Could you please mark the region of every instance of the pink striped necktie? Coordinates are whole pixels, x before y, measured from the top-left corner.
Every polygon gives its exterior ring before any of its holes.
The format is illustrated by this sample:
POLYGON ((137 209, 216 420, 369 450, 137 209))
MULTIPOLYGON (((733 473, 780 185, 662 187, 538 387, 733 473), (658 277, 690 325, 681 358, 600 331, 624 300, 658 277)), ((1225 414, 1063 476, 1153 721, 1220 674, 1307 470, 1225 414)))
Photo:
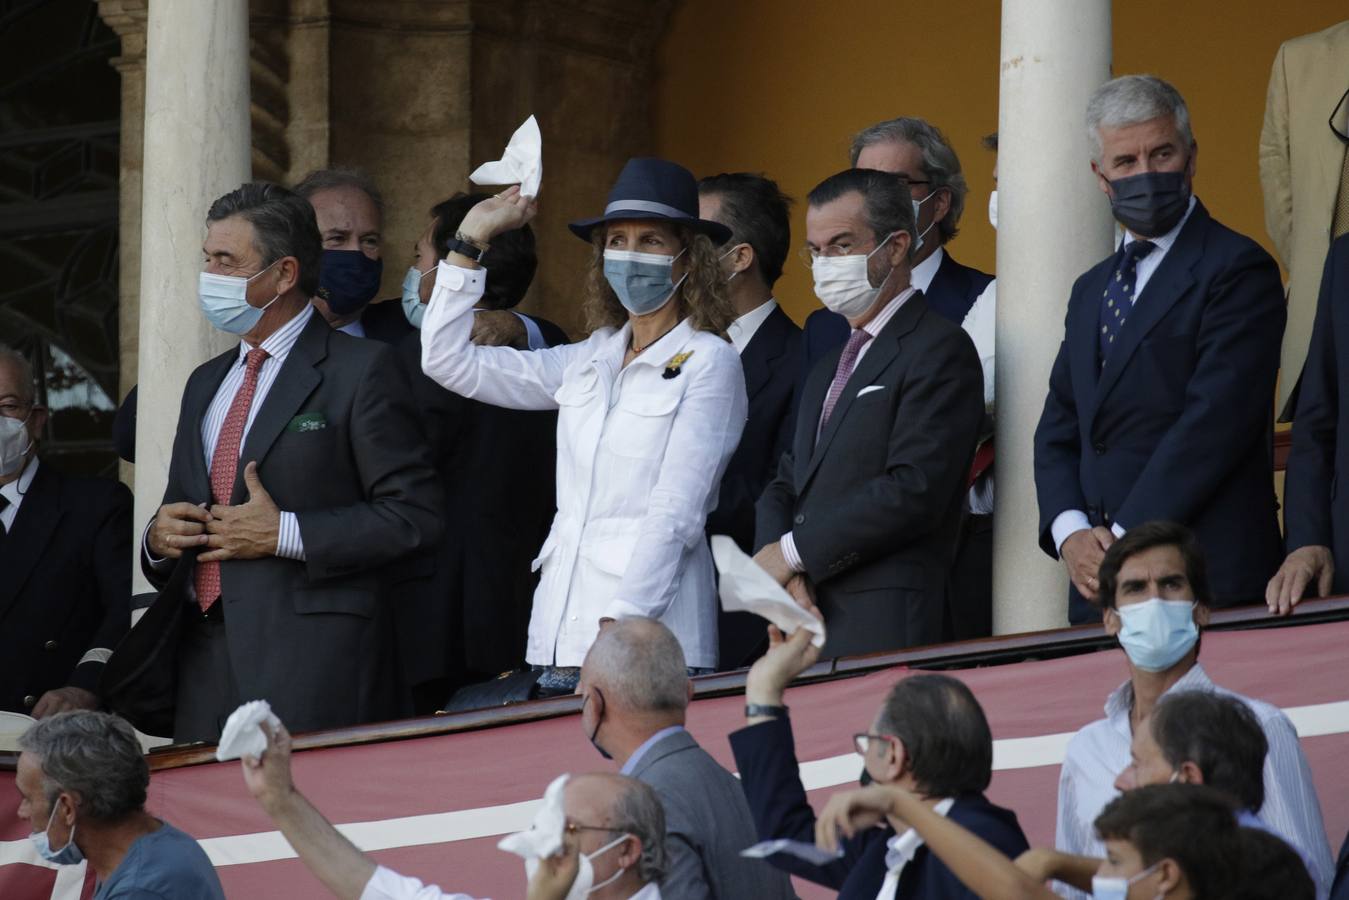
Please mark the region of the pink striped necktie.
MULTIPOLYGON (((231 498, 237 471, 243 436, 256 390, 259 372, 269 353, 261 348, 255 348, 247 353, 243 380, 232 401, 221 428, 212 457, 210 476, 212 499, 215 504, 228 504, 231 498)), ((194 577, 197 599, 201 611, 205 613, 221 595, 220 562, 197 562, 194 577)))
POLYGON ((863 329, 856 329, 852 333, 840 357, 835 374, 824 403, 820 426, 821 432, 827 424, 855 368, 861 349, 873 336, 863 329))

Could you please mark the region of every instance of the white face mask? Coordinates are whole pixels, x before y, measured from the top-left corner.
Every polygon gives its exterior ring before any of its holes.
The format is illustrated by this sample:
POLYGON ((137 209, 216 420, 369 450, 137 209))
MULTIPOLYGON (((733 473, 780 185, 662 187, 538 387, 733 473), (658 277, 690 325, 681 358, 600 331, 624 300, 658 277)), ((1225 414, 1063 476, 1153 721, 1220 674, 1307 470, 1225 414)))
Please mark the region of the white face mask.
MULTIPOLYGON (((619 868, 613 875, 599 884, 594 884, 594 873, 592 861, 623 842, 632 835, 626 833, 590 854, 579 855, 577 875, 564 900, 581 900, 590 894, 607 886, 615 881, 626 871, 626 867, 619 868)), ((541 861, 536 858, 527 858, 524 862, 528 881, 532 879, 541 861)))
POLYGON ((815 293, 826 308, 849 319, 857 318, 872 308, 894 269, 886 277, 878 287, 871 286, 868 274, 868 262, 871 256, 880 250, 893 237, 892 232, 869 253, 830 257, 822 254, 814 257, 812 267, 815 293))
MULTIPOLYGON (((917 229, 922 205, 935 196, 935 190, 922 200, 911 200, 914 217, 914 228, 917 229)), ((924 245, 924 240, 927 233, 936 225, 935 219, 928 227, 919 232, 912 251, 916 253, 920 251, 924 245)))
POLYGON ((998 195, 996 188, 990 192, 988 206, 988 214, 989 222, 996 231, 997 227, 998 195))
POLYGON ((27 423, 32 414, 30 409, 29 417, 20 420, 0 415, 0 477, 10 476, 21 470, 27 456, 33 445, 32 439, 28 432, 27 423))
POLYGON ((1104 876, 1094 876, 1092 880, 1092 890, 1091 897, 1095 900, 1126 900, 1131 885, 1152 873, 1160 865, 1160 861, 1129 878, 1104 876))

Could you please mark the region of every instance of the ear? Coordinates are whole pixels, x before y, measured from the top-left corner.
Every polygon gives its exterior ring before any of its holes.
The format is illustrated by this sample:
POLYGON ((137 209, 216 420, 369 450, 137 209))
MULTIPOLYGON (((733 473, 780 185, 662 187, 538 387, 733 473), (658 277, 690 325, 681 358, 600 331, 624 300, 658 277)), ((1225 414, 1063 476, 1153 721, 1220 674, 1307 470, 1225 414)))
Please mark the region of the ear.
MULTIPOLYGON (((945 220, 951 209, 952 203, 952 192, 950 188, 943 187, 936 191, 937 196, 933 197, 931 201, 934 207, 933 218, 933 223, 938 223, 945 220)), ((934 231, 939 231, 941 228, 935 228, 934 231)))
POLYGON ((1158 879, 1157 888, 1157 896, 1164 896, 1184 882, 1184 875, 1179 865, 1173 859, 1167 858, 1159 862, 1156 874, 1158 879))
POLYGON ((1112 196, 1110 187, 1109 180, 1102 172, 1098 163, 1094 159, 1090 164, 1092 172, 1097 176, 1098 186, 1101 191, 1108 197, 1112 196))
POLYGON ((1208 627, 1210 620, 1210 610, 1207 605, 1196 602, 1193 615, 1195 624, 1202 629, 1208 627))
POLYGON ((1187 165, 1189 177, 1193 180, 1197 172, 1197 164, 1198 146, 1197 141, 1192 141, 1190 152, 1190 157, 1187 165))
POLYGON ((618 861, 620 867, 628 869, 637 865, 641 858, 643 848, 641 839, 630 834, 619 848, 618 861))
POLYGON ((742 273, 747 271, 752 265, 754 261, 754 252, 752 246, 747 243, 741 243, 735 247, 730 256, 731 266, 732 273, 742 273))
POLYGON ((1111 607, 1103 610, 1103 624, 1106 634, 1111 637, 1115 637, 1119 634, 1122 624, 1117 608, 1111 607))
POLYGON ((49 414, 46 407, 38 405, 34 405, 31 410, 31 419, 30 426, 35 440, 43 434, 47 423, 49 414))
POLYGON ((889 262, 892 267, 897 267, 909 260, 909 251, 913 241, 913 235, 905 229, 897 232, 891 237, 888 245, 889 253, 889 262))
POLYGON ((694 686, 691 680, 686 681, 686 690, 688 702, 692 703, 695 692, 694 686))
POLYGON ((76 798, 74 794, 67 792, 61 792, 53 803, 58 803, 62 797, 67 801, 62 808, 63 812, 60 816, 61 821, 68 827, 72 826, 75 820, 76 798))
POLYGON ((295 288, 299 281, 299 267, 298 260, 293 257, 283 257, 276 265, 276 279, 273 288, 278 295, 284 294, 295 288))
POLYGON ((1182 783, 1202 785, 1204 782, 1203 773, 1194 761, 1185 760, 1178 769, 1179 779, 1182 783))
POLYGON ((886 765, 885 774, 887 783, 892 783, 903 777, 909 768, 909 761, 906 748, 900 739, 887 740, 893 754, 891 761, 886 765))

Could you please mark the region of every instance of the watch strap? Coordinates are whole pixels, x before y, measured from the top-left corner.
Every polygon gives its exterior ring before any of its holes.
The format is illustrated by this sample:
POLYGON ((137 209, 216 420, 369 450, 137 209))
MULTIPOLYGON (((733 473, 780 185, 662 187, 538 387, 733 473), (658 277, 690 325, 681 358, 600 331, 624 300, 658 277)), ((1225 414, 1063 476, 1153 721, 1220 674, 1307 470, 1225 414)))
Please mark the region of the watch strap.
POLYGON ((447 253, 457 253, 476 262, 480 261, 487 248, 476 244, 472 244, 456 237, 449 239, 446 243, 446 247, 447 253))
POLYGON ((759 717, 788 718, 788 707, 784 705, 770 705, 764 704, 748 703, 745 708, 745 714, 747 718, 759 717))

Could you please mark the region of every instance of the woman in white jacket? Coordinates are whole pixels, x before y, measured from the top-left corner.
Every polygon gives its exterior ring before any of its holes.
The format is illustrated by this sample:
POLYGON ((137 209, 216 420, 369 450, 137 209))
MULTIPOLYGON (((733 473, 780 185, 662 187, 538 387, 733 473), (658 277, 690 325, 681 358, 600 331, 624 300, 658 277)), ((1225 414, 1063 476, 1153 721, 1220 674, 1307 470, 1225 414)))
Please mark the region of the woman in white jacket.
POLYGON ((483 289, 484 274, 475 261, 497 233, 522 226, 535 215, 536 201, 513 188, 472 208, 438 271, 421 331, 423 372, 447 388, 466 397, 516 409, 558 409, 557 516, 533 566, 542 573, 534 598, 526 650, 527 662, 543 670, 539 687, 546 694, 573 690, 585 654, 604 623, 628 614, 659 619, 680 639, 690 671, 716 667, 717 623, 714 571, 704 534, 706 516, 715 506, 720 479, 745 427, 747 399, 739 357, 723 333, 733 317, 715 249, 731 236, 725 226, 698 218, 696 182, 686 169, 662 159, 633 159, 619 175, 602 216, 571 224, 571 231, 594 246, 584 305, 591 336, 579 343, 528 352, 471 344, 472 309, 483 289))

